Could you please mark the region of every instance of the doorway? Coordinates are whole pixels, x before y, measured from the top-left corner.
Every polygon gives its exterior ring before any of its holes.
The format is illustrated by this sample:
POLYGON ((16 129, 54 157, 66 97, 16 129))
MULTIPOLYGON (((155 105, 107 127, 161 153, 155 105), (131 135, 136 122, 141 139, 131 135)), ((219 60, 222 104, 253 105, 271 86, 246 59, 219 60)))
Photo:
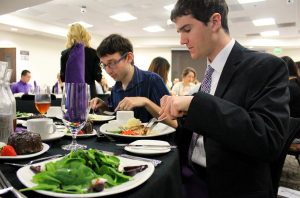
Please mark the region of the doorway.
POLYGON ((10 82, 16 82, 16 48, 0 48, 0 61, 3 61, 8 63, 8 68, 13 70, 10 82))

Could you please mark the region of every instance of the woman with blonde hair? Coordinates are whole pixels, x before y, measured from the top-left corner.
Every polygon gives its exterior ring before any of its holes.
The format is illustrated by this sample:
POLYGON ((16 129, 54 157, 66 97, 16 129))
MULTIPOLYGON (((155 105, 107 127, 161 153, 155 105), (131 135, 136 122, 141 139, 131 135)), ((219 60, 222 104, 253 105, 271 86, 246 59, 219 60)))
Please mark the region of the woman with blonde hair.
POLYGON ((66 49, 65 50, 61 52, 61 68, 60 73, 61 79, 64 83, 65 79, 65 74, 66 64, 71 50, 75 43, 81 43, 84 45, 85 49, 85 82, 90 85, 90 88, 91 98, 94 98, 96 95, 96 91, 95 80, 100 83, 102 78, 102 74, 101 70, 99 66, 99 58, 97 57, 96 50, 92 48, 91 49, 90 43, 91 37, 89 33, 83 26, 78 23, 77 23, 70 25, 69 31, 67 37, 66 49))

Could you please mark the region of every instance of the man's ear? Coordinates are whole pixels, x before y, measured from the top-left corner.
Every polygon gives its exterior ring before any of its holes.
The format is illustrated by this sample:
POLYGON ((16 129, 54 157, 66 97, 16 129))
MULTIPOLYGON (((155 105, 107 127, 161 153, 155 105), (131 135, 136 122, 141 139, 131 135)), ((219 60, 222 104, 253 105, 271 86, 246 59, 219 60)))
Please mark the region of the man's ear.
POLYGON ((210 26, 211 24, 212 31, 216 32, 217 31, 221 28, 222 28, 222 26, 221 22, 222 18, 220 14, 218 13, 214 13, 210 18, 210 26))
POLYGON ((134 54, 132 52, 128 52, 127 56, 127 60, 131 65, 133 62, 134 58, 134 54))

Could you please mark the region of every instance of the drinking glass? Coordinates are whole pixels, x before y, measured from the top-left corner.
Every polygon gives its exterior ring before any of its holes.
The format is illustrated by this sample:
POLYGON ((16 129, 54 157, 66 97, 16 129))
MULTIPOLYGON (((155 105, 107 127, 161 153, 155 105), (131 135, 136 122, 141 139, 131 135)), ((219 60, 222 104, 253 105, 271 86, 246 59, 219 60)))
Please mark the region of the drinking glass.
POLYGON ((89 85, 85 83, 65 83, 65 87, 63 91, 61 106, 62 111, 63 115, 63 119, 62 119, 64 124, 70 131, 72 135, 72 140, 71 144, 61 146, 63 150, 71 150, 84 149, 88 147, 85 145, 77 144, 76 138, 79 131, 83 128, 86 123, 88 115, 90 109, 89 105, 90 97, 90 92, 89 85))
POLYGON ((50 88, 49 86, 45 86, 43 87, 36 87, 35 92, 35 106, 38 111, 44 116, 48 110, 51 104, 51 95, 50 88))

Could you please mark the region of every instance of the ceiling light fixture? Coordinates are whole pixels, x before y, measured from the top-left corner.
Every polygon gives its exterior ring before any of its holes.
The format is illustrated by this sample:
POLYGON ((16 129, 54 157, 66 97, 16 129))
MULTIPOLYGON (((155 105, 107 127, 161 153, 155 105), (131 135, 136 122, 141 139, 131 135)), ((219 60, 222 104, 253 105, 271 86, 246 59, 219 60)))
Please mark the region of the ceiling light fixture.
POLYGON ((11 28, 10 30, 15 32, 18 31, 18 28, 11 28))
POLYGON ((176 4, 172 4, 164 6, 165 9, 171 12, 175 5, 176 4))
POLYGON ((279 31, 264 31, 266 32, 261 32, 260 35, 264 37, 268 37, 277 36, 281 35, 279 33, 279 31))
POLYGON ((166 30, 161 27, 157 25, 152 25, 154 26, 149 26, 142 29, 149 32, 161 32, 166 30))
POLYGON ((129 21, 137 19, 138 18, 134 16, 129 13, 125 12, 121 12, 123 13, 119 13, 111 16, 109 17, 112 18, 118 21, 125 22, 125 21, 129 21))
POLYGON ((30 9, 27 7, 26 8, 22 8, 22 9, 16 11, 16 12, 20 12, 25 11, 30 9))
POLYGON ((261 26, 274 25, 275 23, 275 19, 273 18, 264 18, 262 19, 257 19, 252 21, 255 26, 261 26))
POLYGON ((239 4, 244 4, 253 3, 265 1, 266 0, 238 0, 239 4))
POLYGON ((74 22, 68 25, 70 26, 74 24, 78 23, 84 27, 84 28, 88 28, 93 27, 93 25, 83 21, 76 21, 78 22, 74 22))

